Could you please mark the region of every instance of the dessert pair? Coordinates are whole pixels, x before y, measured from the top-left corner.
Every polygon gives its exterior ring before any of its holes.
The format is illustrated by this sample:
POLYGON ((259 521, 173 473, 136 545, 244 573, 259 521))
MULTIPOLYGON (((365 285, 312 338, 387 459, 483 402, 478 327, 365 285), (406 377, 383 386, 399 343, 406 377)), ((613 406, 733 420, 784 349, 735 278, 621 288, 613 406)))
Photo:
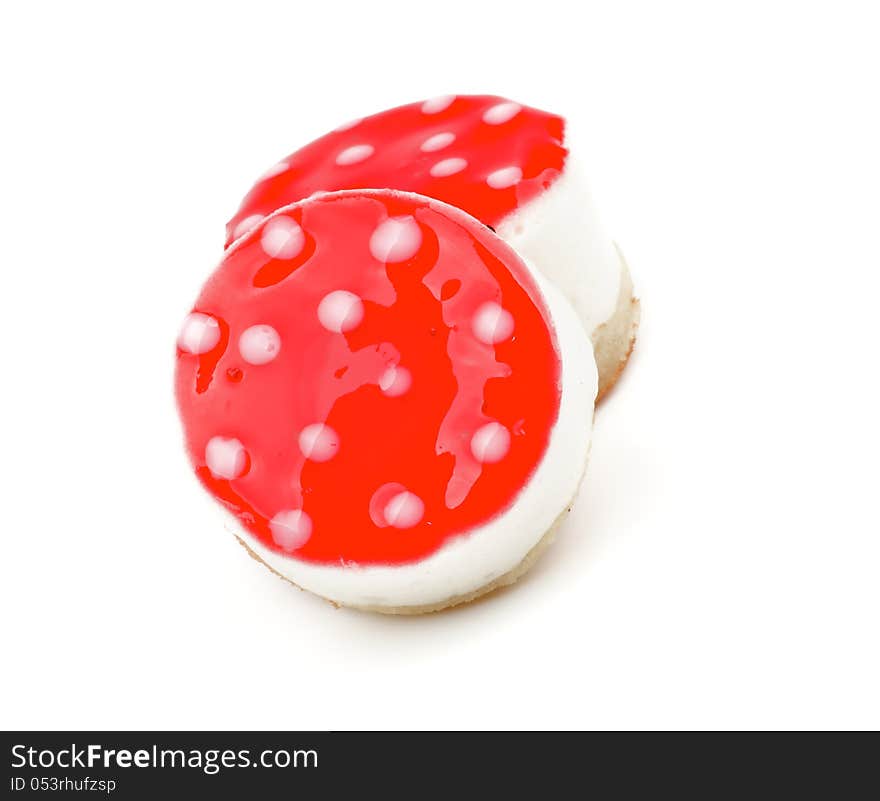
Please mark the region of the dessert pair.
POLYGON ((639 313, 626 265, 596 219, 582 178, 571 163, 564 119, 496 96, 444 96, 394 109, 343 126, 286 157, 260 179, 227 227, 227 250, 185 321, 178 338, 176 392, 188 451, 200 481, 232 512, 242 544, 282 577, 338 604, 389 613, 422 613, 464 602, 517 579, 534 562, 572 501, 586 467, 594 403, 614 384, 632 348, 639 313))

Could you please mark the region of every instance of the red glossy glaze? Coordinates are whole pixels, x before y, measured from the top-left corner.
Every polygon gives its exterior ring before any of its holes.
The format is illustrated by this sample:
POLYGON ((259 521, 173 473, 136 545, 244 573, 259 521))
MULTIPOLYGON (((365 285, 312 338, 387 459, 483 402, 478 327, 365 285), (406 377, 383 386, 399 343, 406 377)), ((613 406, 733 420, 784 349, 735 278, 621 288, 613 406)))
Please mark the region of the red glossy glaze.
POLYGON ((419 102, 379 113, 325 135, 282 160, 257 183, 227 226, 227 246, 256 220, 289 203, 300 200, 320 191, 380 187, 414 192, 433 197, 463 209, 487 225, 496 226, 505 216, 546 189, 561 173, 567 152, 563 144, 564 120, 558 116, 492 96, 457 96, 444 108, 441 99, 419 102), (503 172, 511 167, 522 171, 519 181, 515 172, 503 172), (452 174, 433 174, 446 172, 462 166, 452 174))
POLYGON ((449 539, 491 519, 512 503, 544 455, 560 402, 560 359, 546 307, 524 264, 497 236, 467 216, 429 200, 391 192, 359 192, 324 195, 282 209, 230 248, 194 305, 201 339, 190 325, 177 350, 176 393, 188 450, 199 478, 263 544, 312 562, 402 563, 421 559, 449 539), (303 527, 301 516, 276 518, 276 514, 302 509, 311 525, 303 527), (213 437, 217 439, 212 472, 206 452, 213 437), (277 520, 295 521, 292 532, 277 527, 277 520), (403 260, 387 263, 374 254, 403 260), (285 257, 271 259, 265 247, 285 257))

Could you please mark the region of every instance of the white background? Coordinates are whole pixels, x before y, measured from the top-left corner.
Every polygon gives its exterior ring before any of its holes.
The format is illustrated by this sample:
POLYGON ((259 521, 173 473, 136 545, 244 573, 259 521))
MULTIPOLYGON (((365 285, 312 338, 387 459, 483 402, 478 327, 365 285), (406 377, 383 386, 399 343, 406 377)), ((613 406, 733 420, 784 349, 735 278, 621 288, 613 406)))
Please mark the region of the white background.
POLYGON ((880 727, 877 310, 880 299, 880 151, 878 23, 875 3, 825 2, 391 2, 181 3, 6 3, 0 19, 0 72, 3 76, 2 171, 2 501, 0 726, 29 728, 880 727), (479 604, 420 619, 393 619, 336 609, 271 577, 226 534, 184 459, 172 396, 173 344, 179 324, 221 251, 225 222, 255 177, 278 158, 346 119, 443 92, 493 92, 565 114, 578 124, 598 204, 631 265, 644 310, 640 341, 626 377, 597 415, 592 461, 580 498, 551 553, 517 586, 479 604))

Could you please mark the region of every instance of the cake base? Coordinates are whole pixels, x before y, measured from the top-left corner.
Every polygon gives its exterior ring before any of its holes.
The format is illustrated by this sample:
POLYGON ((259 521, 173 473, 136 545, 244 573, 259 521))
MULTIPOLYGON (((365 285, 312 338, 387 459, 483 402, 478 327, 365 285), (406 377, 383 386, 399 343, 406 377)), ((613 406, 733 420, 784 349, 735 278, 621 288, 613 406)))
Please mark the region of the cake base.
MULTIPOLYGON (((527 572, 554 540, 558 528, 571 509, 570 503, 557 518, 541 539, 537 542, 520 562, 509 571, 483 586, 468 593, 450 597, 433 604, 410 606, 366 606, 342 604, 322 596, 318 595, 336 608, 349 608, 361 611, 390 615, 416 615, 433 613, 471 602, 496 590, 514 583, 527 572)), ((277 576, 302 591, 307 591, 266 563, 237 533, 236 539, 252 558, 267 568, 277 576)))
POLYGON ((598 392, 596 403, 602 400, 615 385, 625 367, 634 348, 641 313, 639 300, 634 296, 631 276, 624 258, 618 247, 621 267, 621 283, 617 306, 612 316, 593 331, 591 336, 599 378, 598 392))

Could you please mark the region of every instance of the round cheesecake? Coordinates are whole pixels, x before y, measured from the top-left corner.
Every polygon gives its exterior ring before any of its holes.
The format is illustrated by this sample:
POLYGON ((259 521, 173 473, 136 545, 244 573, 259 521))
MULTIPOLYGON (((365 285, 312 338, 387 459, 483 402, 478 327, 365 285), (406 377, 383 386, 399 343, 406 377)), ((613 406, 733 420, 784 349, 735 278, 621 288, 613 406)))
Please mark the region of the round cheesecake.
POLYGON ((600 398, 610 389, 625 366, 634 342, 639 313, 629 272, 615 244, 605 232, 594 209, 584 176, 571 152, 564 118, 501 97, 449 95, 403 106, 348 123, 291 154, 269 169, 251 190, 227 226, 227 246, 279 207, 319 192, 382 186, 434 197, 462 209, 493 229, 558 287, 574 307, 593 342, 598 369, 600 398))
POLYGON ((289 581, 338 604, 389 613, 423 613, 466 601, 517 578, 534 560, 575 495, 587 461, 597 375, 585 331, 568 301, 486 226, 456 208, 427 197, 388 190, 356 190, 322 194, 272 211, 232 243, 186 318, 177 341, 176 395, 189 455, 199 481, 228 509, 238 534, 251 553, 289 581))

